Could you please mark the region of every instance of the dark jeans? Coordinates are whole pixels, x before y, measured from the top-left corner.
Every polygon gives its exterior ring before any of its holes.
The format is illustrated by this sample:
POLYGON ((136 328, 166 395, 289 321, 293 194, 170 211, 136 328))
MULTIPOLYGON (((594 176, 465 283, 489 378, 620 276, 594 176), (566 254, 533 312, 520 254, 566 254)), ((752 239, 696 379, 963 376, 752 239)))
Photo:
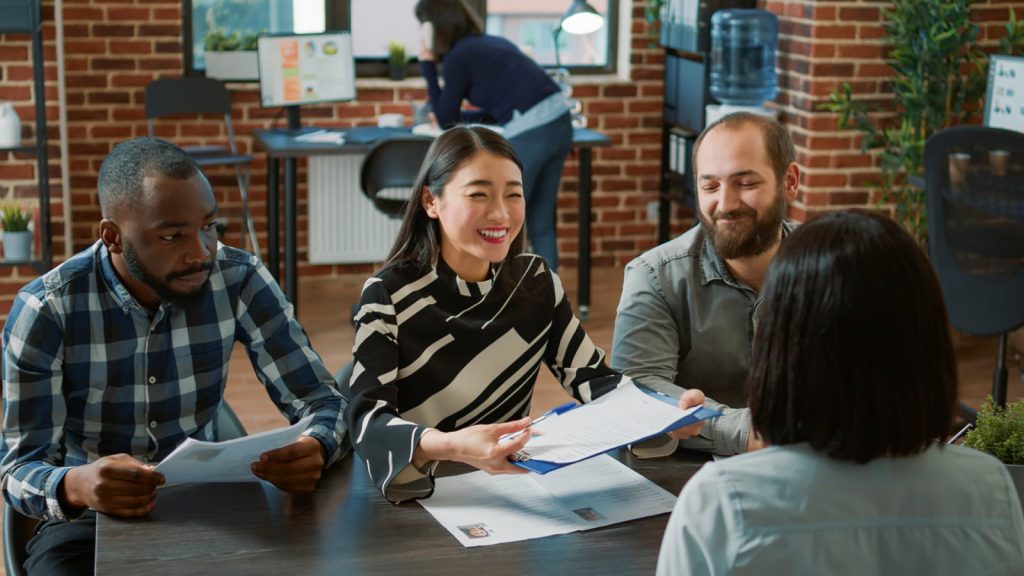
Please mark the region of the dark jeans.
POLYGON ((561 175, 566 158, 571 150, 573 131, 570 114, 567 113, 556 120, 513 137, 509 141, 522 163, 526 202, 526 228, 533 252, 545 258, 551 268, 557 270, 558 260, 556 229, 556 207, 561 175))
POLYGON ((96 536, 96 513, 88 509, 81 517, 73 522, 50 520, 40 523, 35 535, 26 546, 28 556, 24 566, 28 575, 85 575, 94 573, 96 536))

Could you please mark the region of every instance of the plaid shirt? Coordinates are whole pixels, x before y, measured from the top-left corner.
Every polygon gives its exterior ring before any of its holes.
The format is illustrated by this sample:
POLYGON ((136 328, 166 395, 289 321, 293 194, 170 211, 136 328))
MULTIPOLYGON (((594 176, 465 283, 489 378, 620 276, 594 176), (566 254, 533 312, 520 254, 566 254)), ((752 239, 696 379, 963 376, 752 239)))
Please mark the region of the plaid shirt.
POLYGON ((185 308, 164 304, 155 313, 136 302, 115 274, 108 250, 98 242, 20 290, 3 330, 3 445, 0 449, 0 472, 5 500, 16 510, 31 517, 65 519, 57 498, 59 484, 70 467, 85 464, 107 455, 127 453, 145 462, 158 462, 185 439, 214 440, 217 436, 216 415, 223 398, 229 359, 236 341, 243 343, 256 372, 276 406, 294 423, 309 413, 316 415, 307 434, 322 442, 331 463, 340 457, 340 442, 346 430, 343 417, 345 403, 277 285, 265 267, 251 254, 220 245, 209 282, 199 300, 185 308))

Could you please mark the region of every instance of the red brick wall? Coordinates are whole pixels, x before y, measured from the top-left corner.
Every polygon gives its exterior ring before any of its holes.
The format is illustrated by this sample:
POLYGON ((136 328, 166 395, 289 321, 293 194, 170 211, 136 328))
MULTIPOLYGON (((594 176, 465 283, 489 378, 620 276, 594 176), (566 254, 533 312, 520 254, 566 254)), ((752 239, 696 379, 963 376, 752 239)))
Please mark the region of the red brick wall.
MULTIPOLYGON (((95 240, 99 212, 94 187, 98 166, 116 141, 146 133, 143 105, 143 86, 156 77, 181 74, 180 0, 63 0, 70 168, 69 178, 62 179, 59 166, 53 0, 44 0, 46 71, 55 243, 55 255, 64 254, 62 186, 70 185, 74 226, 71 241, 76 251, 95 240)), ((882 61, 881 11, 889 2, 806 0, 763 0, 760 5, 780 15, 779 71, 782 120, 791 126, 804 172, 801 195, 791 211, 800 220, 808 213, 848 206, 872 206, 875 200, 866 185, 877 171, 870 159, 860 154, 857 134, 835 129, 835 116, 814 109, 840 81, 850 80, 859 94, 872 95, 884 103, 887 69, 882 61)), ((632 0, 631 69, 630 81, 585 82, 574 87, 592 127, 610 135, 615 146, 595 151, 593 249, 595 265, 622 264, 655 243, 655 223, 647 219, 646 205, 657 198, 660 145, 662 54, 652 43, 641 0, 632 0)), ((407 83, 361 82, 357 102, 304 109, 304 118, 328 126, 371 125, 379 112, 410 113, 404 97, 424 98, 423 90, 407 83)), ((0 34, 0 100, 13 100, 30 136, 33 117, 28 36, 0 34)), ((571 157, 564 174, 558 217, 561 255, 566 266, 576 265, 576 160, 571 157)), ((269 126, 276 111, 259 107, 255 85, 234 85, 235 122, 244 147, 250 149, 250 130, 269 126)), ((31 197, 36 189, 33 159, 6 155, 0 159, 0 193, 31 197)), ((158 134, 181 143, 215 141, 221 136, 218 121, 198 120, 159 123, 158 134)), ((224 214, 233 222, 232 238, 237 238, 239 205, 232 173, 215 171, 211 175, 224 214)), ((990 42, 1014 1, 977 2, 976 13, 990 42)), ((264 159, 258 158, 254 171, 252 210, 260 230, 266 230, 264 159)), ((33 275, 31 269, 0 269, 0 302, 8 301, 15 290, 33 275)), ((300 265, 300 274, 335 274, 353 267, 300 265)), ((305 189, 300 189, 300 261, 305 260, 305 189)), ((679 231, 686 221, 678 218, 674 228, 679 231)))

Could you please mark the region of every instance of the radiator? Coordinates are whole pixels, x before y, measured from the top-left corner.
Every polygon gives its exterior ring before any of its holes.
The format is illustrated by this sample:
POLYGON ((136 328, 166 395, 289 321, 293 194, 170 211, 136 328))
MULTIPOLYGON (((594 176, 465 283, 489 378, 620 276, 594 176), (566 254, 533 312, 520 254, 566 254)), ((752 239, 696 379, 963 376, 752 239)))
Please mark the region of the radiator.
MULTIPOLYGON (((310 157, 308 166, 309 182, 308 222, 309 226, 309 262, 314 264, 359 263, 383 262, 397 235, 401 221, 389 218, 378 211, 363 194, 359 185, 359 176, 363 153, 310 157)), ((387 196, 399 195, 404 198, 408 196, 410 190, 387 190, 387 196)))

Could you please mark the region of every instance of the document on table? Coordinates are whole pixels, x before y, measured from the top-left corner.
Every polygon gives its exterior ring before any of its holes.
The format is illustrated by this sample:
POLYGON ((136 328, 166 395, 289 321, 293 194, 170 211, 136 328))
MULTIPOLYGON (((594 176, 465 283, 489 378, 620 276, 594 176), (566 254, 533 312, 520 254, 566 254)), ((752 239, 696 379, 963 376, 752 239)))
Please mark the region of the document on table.
POLYGON ((482 471, 437 479, 434 493, 431 498, 418 502, 465 547, 473 547, 518 541, 590 529, 670 512, 674 506, 676 497, 610 456, 604 455, 543 475, 490 475, 482 471))
POLYGON ((222 442, 207 442, 189 438, 181 444, 154 469, 164 475, 167 485, 194 482, 242 482, 260 480, 251 472, 250 464, 258 460, 262 453, 286 446, 299 439, 312 421, 314 416, 309 415, 293 425, 222 442))
POLYGON ((518 455, 525 461, 516 462, 520 466, 542 474, 569 464, 703 420, 721 415, 719 412, 700 406, 681 411, 674 400, 654 392, 649 393, 641 390, 630 380, 595 401, 572 410, 552 415, 530 428, 536 433, 518 455))

